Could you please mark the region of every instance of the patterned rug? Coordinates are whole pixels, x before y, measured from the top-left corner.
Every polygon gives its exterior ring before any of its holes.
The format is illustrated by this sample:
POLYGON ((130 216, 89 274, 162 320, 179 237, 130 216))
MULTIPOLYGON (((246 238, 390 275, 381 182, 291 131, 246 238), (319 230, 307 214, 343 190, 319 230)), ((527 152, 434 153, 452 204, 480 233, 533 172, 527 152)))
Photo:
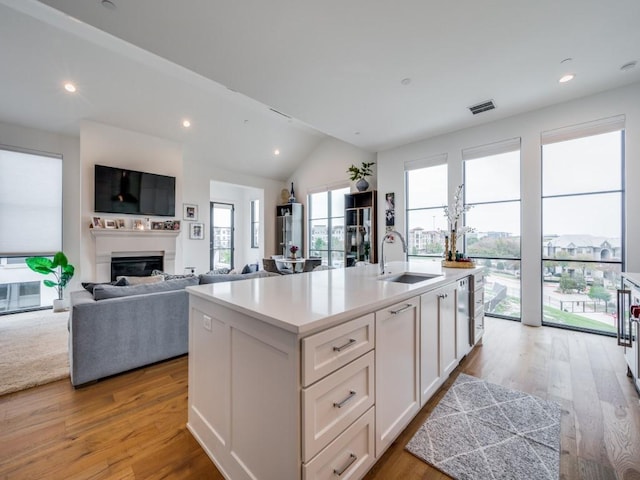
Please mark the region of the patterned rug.
POLYGON ((516 479, 557 480, 559 476, 560 426, 561 409, 559 404, 494 384, 461 373, 449 390, 405 448, 410 452, 453 478, 460 480, 516 479))

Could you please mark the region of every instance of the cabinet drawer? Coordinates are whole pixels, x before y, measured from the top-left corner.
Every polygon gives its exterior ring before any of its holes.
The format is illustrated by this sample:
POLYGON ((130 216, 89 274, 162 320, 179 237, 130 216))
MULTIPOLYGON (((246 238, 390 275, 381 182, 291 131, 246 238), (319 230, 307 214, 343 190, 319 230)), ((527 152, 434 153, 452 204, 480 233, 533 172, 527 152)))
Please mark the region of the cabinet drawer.
POLYGON ((374 345, 374 317, 372 313, 302 339, 301 343, 302 347, 302 386, 306 387, 372 349, 374 345))
POLYGON ((374 406, 350 426, 347 430, 309 462, 303 465, 303 480, 316 480, 357 479, 362 477, 375 462, 374 449, 374 406))
POLYGON ((303 460, 308 461, 330 442, 346 429, 350 424, 372 406, 374 402, 374 352, 370 352, 308 388, 302 391, 302 416, 303 460))
POLYGON ((474 275, 474 284, 473 288, 476 289, 483 288, 485 283, 485 277, 484 272, 480 272, 475 274, 474 275))

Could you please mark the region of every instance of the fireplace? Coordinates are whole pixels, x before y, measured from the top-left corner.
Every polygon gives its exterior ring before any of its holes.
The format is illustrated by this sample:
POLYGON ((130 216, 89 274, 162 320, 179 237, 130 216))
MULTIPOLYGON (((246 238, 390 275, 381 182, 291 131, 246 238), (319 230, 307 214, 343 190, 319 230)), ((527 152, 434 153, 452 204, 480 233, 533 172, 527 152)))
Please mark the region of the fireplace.
POLYGON ((153 270, 163 270, 163 256, 134 256, 112 257, 111 262, 111 281, 115 280, 119 276, 149 276, 153 270))

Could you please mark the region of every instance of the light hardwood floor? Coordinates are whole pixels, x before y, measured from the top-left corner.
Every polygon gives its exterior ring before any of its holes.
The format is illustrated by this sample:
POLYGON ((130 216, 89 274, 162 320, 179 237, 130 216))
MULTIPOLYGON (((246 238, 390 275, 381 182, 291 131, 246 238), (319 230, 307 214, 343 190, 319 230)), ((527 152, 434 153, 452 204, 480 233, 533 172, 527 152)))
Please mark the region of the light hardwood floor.
MULTIPOLYGON (((0 479, 127 479, 223 479, 185 427, 187 416, 187 356, 107 379, 75 391, 67 380, 0 397, 0 479)), ((410 479, 438 480, 448 478, 403 450, 404 446, 428 415, 459 371, 561 403, 563 410, 561 449, 561 479, 603 479, 640 480, 640 405, 638 396, 626 375, 624 359, 614 339, 549 328, 533 328, 506 321, 488 319, 484 344, 466 358, 448 382, 423 409, 367 475, 368 480, 410 479)))

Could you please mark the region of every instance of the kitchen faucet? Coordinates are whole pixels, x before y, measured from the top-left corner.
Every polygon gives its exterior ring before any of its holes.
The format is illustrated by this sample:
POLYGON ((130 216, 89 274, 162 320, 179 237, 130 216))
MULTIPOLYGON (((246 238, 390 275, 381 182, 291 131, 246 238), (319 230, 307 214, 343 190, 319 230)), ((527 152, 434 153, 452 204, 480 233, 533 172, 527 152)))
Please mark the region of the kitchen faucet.
POLYGON ((402 235, 396 230, 393 230, 388 232, 383 236, 380 250, 381 254, 380 270, 380 274, 384 274, 385 266, 384 248, 385 242, 387 238, 393 235, 397 235, 400 239, 402 243, 403 251, 406 255, 407 251, 407 247, 406 242, 402 235))

